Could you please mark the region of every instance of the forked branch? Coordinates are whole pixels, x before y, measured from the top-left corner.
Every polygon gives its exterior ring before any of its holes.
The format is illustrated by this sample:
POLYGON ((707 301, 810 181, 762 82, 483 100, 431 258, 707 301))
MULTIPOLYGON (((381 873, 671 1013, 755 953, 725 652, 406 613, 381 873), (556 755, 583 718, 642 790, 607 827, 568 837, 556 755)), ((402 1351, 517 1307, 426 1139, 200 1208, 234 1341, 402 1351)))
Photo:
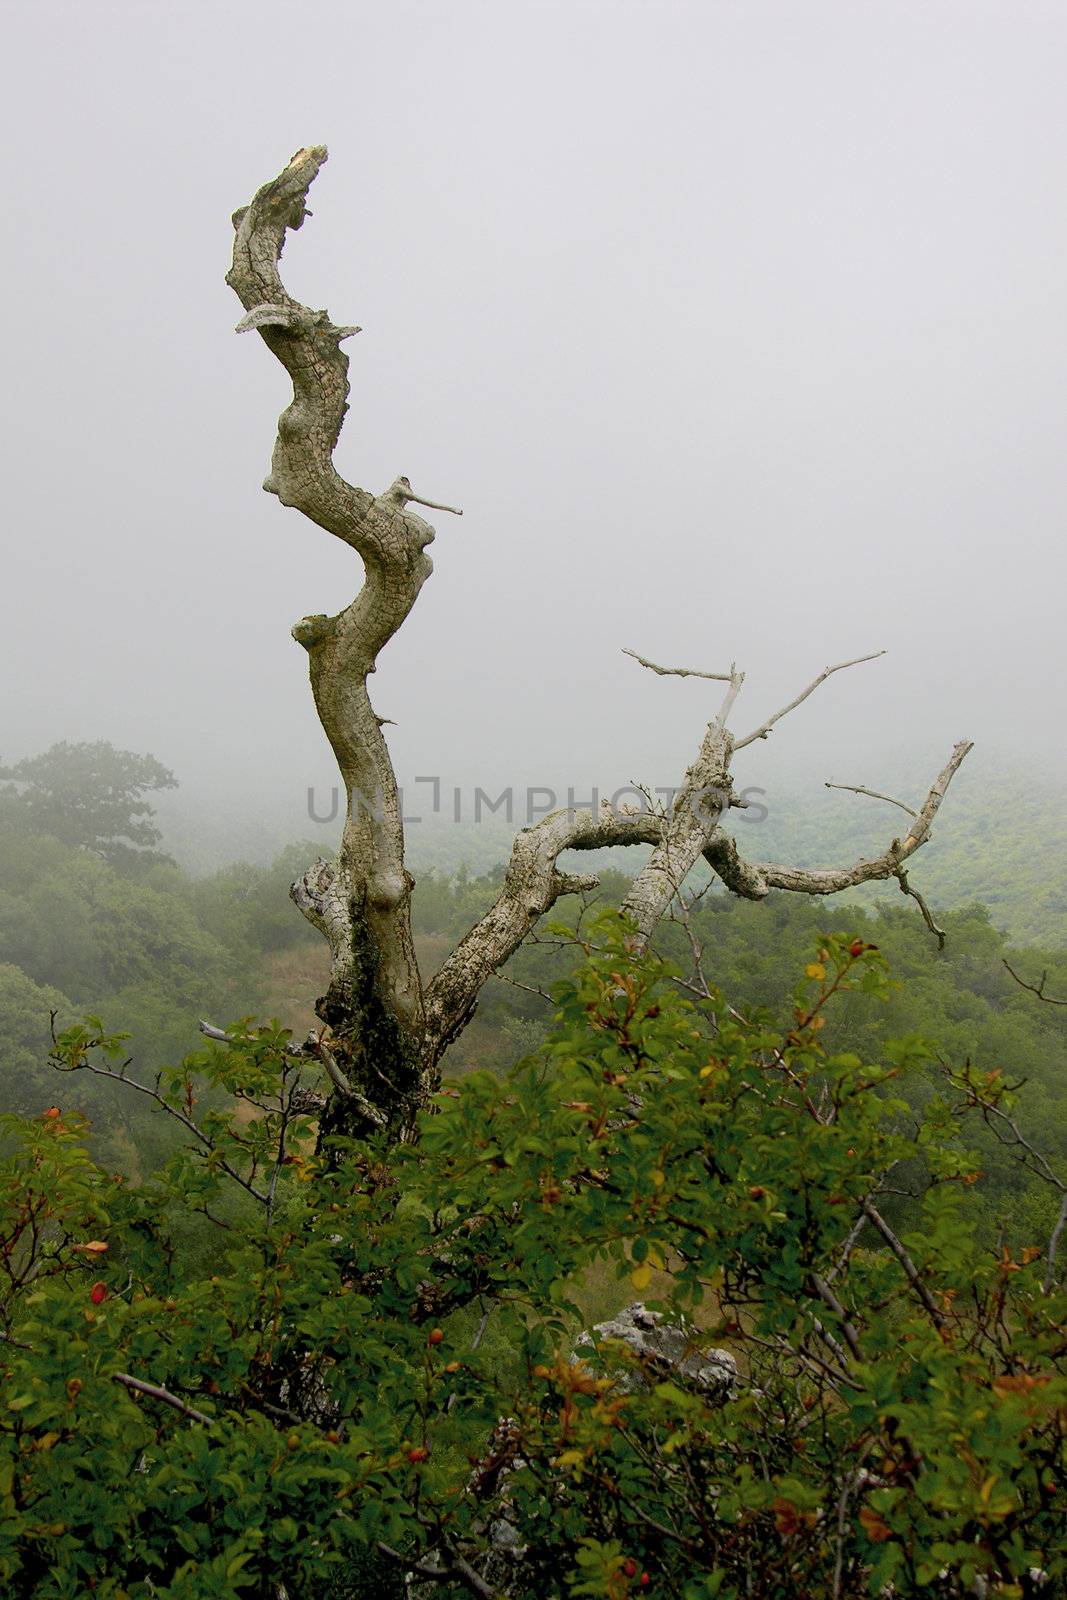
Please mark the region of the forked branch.
POLYGON ((970 744, 959 745, 905 835, 874 860, 821 872, 746 861, 720 825, 725 811, 736 803, 730 767, 735 751, 763 738, 831 675, 881 655, 881 651, 825 668, 803 691, 746 737, 735 741, 728 725, 744 674, 665 666, 627 650, 642 667, 662 677, 694 677, 726 684, 725 694, 667 811, 561 811, 517 835, 500 896, 424 987, 418 971, 410 925, 411 878, 406 869, 400 801, 391 758, 366 686, 381 651, 404 623, 433 567, 428 552, 435 530, 410 508, 455 509, 417 496, 403 475, 377 496, 340 478, 332 458, 347 407, 348 359, 341 345, 360 330, 298 303, 283 285, 278 266, 287 235, 305 221, 308 190, 327 158, 323 146, 303 148, 236 216, 233 263, 227 279, 245 310, 238 330, 256 332, 290 377, 293 395, 279 421, 266 488, 357 552, 365 577, 356 599, 335 615, 315 614, 295 623, 292 635, 307 652, 316 707, 346 785, 347 805, 341 848, 335 861, 316 861, 293 886, 293 899, 331 946, 331 981, 317 1008, 326 1027, 314 1051, 333 1088, 320 1127, 332 1120, 333 1131, 380 1129, 406 1138, 415 1109, 435 1086, 440 1054, 471 1016, 480 989, 560 896, 590 889, 597 880, 558 869, 562 851, 642 843, 652 850, 622 903, 641 941, 647 940, 702 856, 733 893, 759 900, 773 887, 824 895, 875 878, 895 876, 932 919, 901 866, 925 841, 945 790, 970 744))
POLYGON ((1037 984, 1030 983, 1023 979, 1012 967, 1007 960, 1002 958, 1005 966, 1014 981, 1045 1004, 1057 1007, 1067 1007, 1067 998, 1058 998, 1046 993, 1047 971, 1043 971, 1037 984))
POLYGON ((663 820, 651 812, 624 814, 604 805, 598 813, 576 809, 558 811, 516 835, 502 890, 493 906, 460 941, 426 989, 426 1021, 434 1047, 439 1049, 463 1027, 487 978, 507 961, 533 927, 562 894, 595 888, 595 878, 573 878, 557 871, 558 856, 568 849, 589 850, 640 843, 655 844, 662 838, 663 820))
POLYGON ((955 747, 904 839, 894 839, 882 855, 871 860, 861 860, 849 868, 805 869, 773 864, 761 864, 756 868, 763 876, 769 887, 817 895, 836 893, 868 881, 895 876, 899 866, 927 841, 933 822, 955 773, 973 746, 972 741, 961 741, 955 747))

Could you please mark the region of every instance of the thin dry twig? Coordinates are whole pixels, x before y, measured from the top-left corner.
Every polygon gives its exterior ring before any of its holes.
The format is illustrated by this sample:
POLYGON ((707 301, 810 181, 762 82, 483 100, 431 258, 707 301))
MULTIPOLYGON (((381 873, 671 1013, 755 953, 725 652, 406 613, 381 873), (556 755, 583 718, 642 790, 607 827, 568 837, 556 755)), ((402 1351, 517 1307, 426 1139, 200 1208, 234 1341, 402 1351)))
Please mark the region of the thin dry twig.
POLYGON ((978 1107, 987 1126, 1001 1145, 1018 1151, 1017 1159, 1024 1169, 1056 1189, 1061 1195, 1060 1209, 1046 1248, 1046 1269, 1043 1286, 1045 1294, 1050 1293, 1055 1281, 1055 1267, 1059 1243, 1067 1223, 1067 1183, 1059 1176, 1049 1160, 1022 1132, 1014 1118, 996 1103, 984 1097, 973 1082, 960 1082, 947 1072, 948 1081, 965 1094, 967 1103, 978 1107))
MULTIPOLYGON (((188 1115, 168 1102, 159 1090, 159 1075, 153 1088, 128 1075, 126 1070, 132 1063, 128 1059, 118 1072, 92 1062, 86 1055, 78 1069, 119 1082, 148 1097, 167 1115, 187 1129, 202 1146, 218 1155, 215 1143, 188 1115)), ((246 1179, 224 1158, 218 1156, 218 1164, 221 1170, 260 1203, 266 1205, 268 1196, 256 1187, 250 1178, 246 1179)), ((58 1040, 55 1030, 55 1020, 58 1013, 52 1011, 51 1016, 53 1046, 58 1050, 58 1040)), ((53 1054, 53 1061, 61 1071, 75 1070, 61 1064, 53 1054)))
POLYGON ((1040 980, 1036 985, 1028 983, 1018 974, 1014 970, 1006 959, 1002 958, 1003 963, 1011 976, 1022 988, 1033 994, 1045 1004, 1058 1007, 1067 1007, 1067 998, 1059 998, 1045 994, 1045 987, 1047 980, 1047 970, 1043 971, 1040 980))
POLYGON ((707 672, 696 669, 665 667, 657 664, 641 656, 637 652, 624 647, 622 652, 638 662, 643 667, 658 675, 666 676, 695 677, 714 681, 733 682, 738 675, 732 665, 728 673, 707 672))
POLYGON ((898 866, 894 874, 903 893, 916 901, 919 907, 925 923, 932 934, 937 938, 940 950, 944 948, 946 940, 945 931, 934 922, 926 901, 921 893, 910 886, 907 873, 902 866, 898 866))
POLYGON ((552 997, 548 992, 537 986, 524 983, 501 971, 498 971, 490 975, 497 980, 507 984, 519 990, 536 996, 547 1002, 552 1004, 552 997))
POLYGON ((875 659, 885 654, 886 650, 880 650, 861 657, 827 667, 795 698, 747 736, 735 742, 734 749, 739 750, 759 739, 767 738, 774 725, 804 701, 830 676, 849 667, 875 659))
POLYGON ((896 806, 915 818, 918 814, 914 809, 903 802, 889 796, 862 786, 842 784, 826 780, 824 784, 825 788, 850 792, 876 799, 896 806))

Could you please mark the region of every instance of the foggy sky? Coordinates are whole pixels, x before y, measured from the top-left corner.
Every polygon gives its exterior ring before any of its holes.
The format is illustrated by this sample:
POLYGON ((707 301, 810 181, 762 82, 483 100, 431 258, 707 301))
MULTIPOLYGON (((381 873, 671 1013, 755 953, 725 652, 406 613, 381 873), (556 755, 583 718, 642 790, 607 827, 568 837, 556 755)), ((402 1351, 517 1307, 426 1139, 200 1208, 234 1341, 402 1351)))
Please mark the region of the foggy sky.
POLYGON ((928 0, 702 0, 693 4, 439 0, 290 5, 43 4, 6 6, 5 455, 2 761, 69 737, 153 751, 194 791, 269 803, 334 779, 289 625, 303 613, 341 610, 359 586, 355 554, 261 491, 287 381, 256 335, 232 335, 241 308, 223 281, 232 239, 229 216, 304 143, 327 142, 331 155, 282 264, 289 291, 365 331, 350 343, 352 406, 336 459, 342 473, 376 493, 403 472, 421 494, 464 506, 462 521, 436 513, 435 573, 371 683, 403 776, 437 773, 448 783, 677 781, 714 706, 715 685, 651 677, 619 652, 624 645, 668 664, 748 673, 734 725, 743 734, 829 663, 885 647, 887 657, 838 676, 737 766, 741 784, 790 768, 872 784, 916 752, 937 766, 963 735, 1000 758, 1062 763, 1067 206, 1067 11, 1061 4, 928 0))

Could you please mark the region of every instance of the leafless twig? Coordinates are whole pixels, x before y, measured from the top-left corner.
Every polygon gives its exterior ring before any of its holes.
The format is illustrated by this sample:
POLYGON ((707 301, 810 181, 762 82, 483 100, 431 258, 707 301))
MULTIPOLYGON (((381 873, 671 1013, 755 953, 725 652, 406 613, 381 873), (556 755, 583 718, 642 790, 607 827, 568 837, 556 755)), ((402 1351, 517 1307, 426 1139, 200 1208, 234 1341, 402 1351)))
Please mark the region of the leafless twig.
POLYGON ((811 695, 828 677, 849 667, 875 659, 885 654, 886 650, 880 650, 867 655, 827 667, 795 698, 752 732, 734 743, 735 751, 743 748, 757 740, 767 738, 774 725, 811 695))
MULTIPOLYGON (((337 1092, 349 1099, 360 1113, 376 1127, 385 1127, 387 1120, 386 1116, 365 1096, 353 1087, 339 1066, 334 1055, 319 1035, 312 1033, 303 1044, 288 1042, 285 1046, 285 1054, 292 1058, 321 1064, 337 1092)), ((232 1046, 244 1043, 242 1039, 202 1020, 198 1024, 200 1032, 212 1040, 232 1046)))
POLYGON ((894 874, 903 893, 916 901, 919 907, 925 923, 929 930, 938 940, 939 948, 943 950, 946 940, 946 933, 934 921, 927 904, 921 893, 910 886, 907 874, 902 866, 898 866, 894 874))
POLYGON ((851 792, 880 800, 898 807, 913 817, 918 814, 915 810, 901 801, 865 787, 835 783, 827 780, 824 784, 825 788, 851 792))
POLYGON ((1017 1158, 1024 1169, 1056 1189, 1061 1195, 1060 1211, 1051 1233, 1046 1251, 1046 1269, 1043 1286, 1046 1294, 1050 1292, 1055 1281, 1055 1265, 1059 1243, 1067 1222, 1067 1182, 1059 1176, 1048 1159, 1022 1132, 1014 1118, 994 1101, 983 1096, 980 1088, 972 1080, 959 1081, 949 1070, 946 1074, 950 1083, 965 1095, 966 1103, 979 1107, 985 1123, 1001 1145, 1018 1150, 1017 1158))
POLYGON ((498 972, 491 974, 495 979, 522 991, 539 997, 547 1002, 552 1003, 552 997, 544 990, 537 986, 526 984, 503 972, 498 972))
MULTIPOLYGON (((747 891, 749 897, 758 897, 756 892, 761 885, 764 894, 769 887, 812 894, 830 894, 876 879, 887 879, 896 874, 897 868, 929 840, 932 825, 951 782, 963 761, 973 746, 971 741, 965 740, 957 743, 904 838, 894 839, 881 855, 872 859, 863 859, 846 869, 803 869, 768 863, 743 863, 752 885, 747 891)), ((741 883, 736 892, 747 892, 741 883)))
POLYGON ((668 912, 668 919, 682 925, 689 945, 693 964, 691 981, 683 985, 705 1000, 711 993, 703 967, 703 949, 698 940, 691 918, 692 910, 710 885, 710 883, 689 899, 680 891, 668 912))
MULTIPOLYGON (((195 1122, 190 1116, 168 1102, 158 1089, 159 1079, 153 1088, 127 1075, 126 1068, 131 1064, 128 1060, 118 1072, 91 1062, 86 1055, 81 1062, 80 1069, 119 1082, 152 1099, 160 1110, 183 1126, 202 1145, 215 1153, 221 1170, 260 1203, 267 1205, 267 1195, 256 1187, 252 1181, 243 1177, 226 1159, 219 1156, 214 1142, 195 1122)), ((58 1040, 55 1031, 56 1012, 51 1012, 53 1045, 58 1048, 58 1040)), ((60 1070, 73 1070, 56 1060, 60 1070)))
MULTIPOLYGON (((665 667, 648 660, 632 650, 624 647, 623 652, 649 670, 658 675, 670 675, 682 677, 691 676, 714 681, 733 682, 738 675, 732 666, 729 673, 720 673, 708 672, 695 669, 665 667)), ((739 676, 743 679, 743 673, 739 676)))
POLYGON ((1045 1004, 1058 1007, 1067 1007, 1067 999, 1054 997, 1046 994, 1045 989, 1047 978, 1047 970, 1042 972, 1041 978, 1036 985, 1028 983, 1018 974, 1014 970, 1006 959, 1002 958, 1005 966, 1012 978, 1024 989, 1033 994, 1045 1004))

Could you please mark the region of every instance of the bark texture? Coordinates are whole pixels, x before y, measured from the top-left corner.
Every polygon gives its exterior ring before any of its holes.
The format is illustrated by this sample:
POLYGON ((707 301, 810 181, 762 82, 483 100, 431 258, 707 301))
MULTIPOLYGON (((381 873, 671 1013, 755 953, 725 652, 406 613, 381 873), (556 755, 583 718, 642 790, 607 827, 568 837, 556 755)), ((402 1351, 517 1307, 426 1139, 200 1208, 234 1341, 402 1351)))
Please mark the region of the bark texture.
POLYGON ((774 889, 827 895, 872 879, 896 876, 909 894, 902 864, 927 840, 945 791, 971 745, 959 743, 903 838, 894 838, 882 854, 847 867, 812 870, 745 861, 721 821, 735 799, 730 768, 735 751, 768 737, 774 725, 829 677, 857 660, 826 668, 794 699, 746 737, 735 740, 728 725, 744 674, 659 666, 630 651, 639 665, 661 676, 696 676, 728 685, 670 808, 629 811, 559 811, 517 834, 499 899, 463 938, 428 985, 421 981, 411 931, 412 878, 406 869, 401 807, 390 754, 367 689, 380 652, 406 620, 434 566, 427 552, 436 532, 411 506, 453 510, 420 498, 403 475, 378 495, 348 483, 335 471, 333 455, 347 408, 349 362, 341 344, 359 331, 295 301, 284 288, 278 267, 288 232, 303 225, 309 187, 328 157, 324 146, 304 148, 233 217, 236 237, 228 282, 246 311, 237 331, 255 330, 289 375, 294 393, 280 418, 266 489, 352 548, 362 563, 363 583, 351 604, 339 614, 307 616, 293 625, 293 637, 307 650, 314 703, 345 785, 348 806, 337 859, 316 861, 292 887, 293 900, 329 943, 330 985, 316 1006, 324 1031, 301 1050, 319 1055, 328 1081, 321 1134, 384 1130, 397 1139, 409 1136, 415 1113, 437 1086, 440 1056, 472 1016, 481 988, 561 895, 593 888, 597 879, 559 871, 562 852, 634 844, 652 847, 623 904, 639 941, 647 940, 702 857, 732 893, 758 900, 774 889))

